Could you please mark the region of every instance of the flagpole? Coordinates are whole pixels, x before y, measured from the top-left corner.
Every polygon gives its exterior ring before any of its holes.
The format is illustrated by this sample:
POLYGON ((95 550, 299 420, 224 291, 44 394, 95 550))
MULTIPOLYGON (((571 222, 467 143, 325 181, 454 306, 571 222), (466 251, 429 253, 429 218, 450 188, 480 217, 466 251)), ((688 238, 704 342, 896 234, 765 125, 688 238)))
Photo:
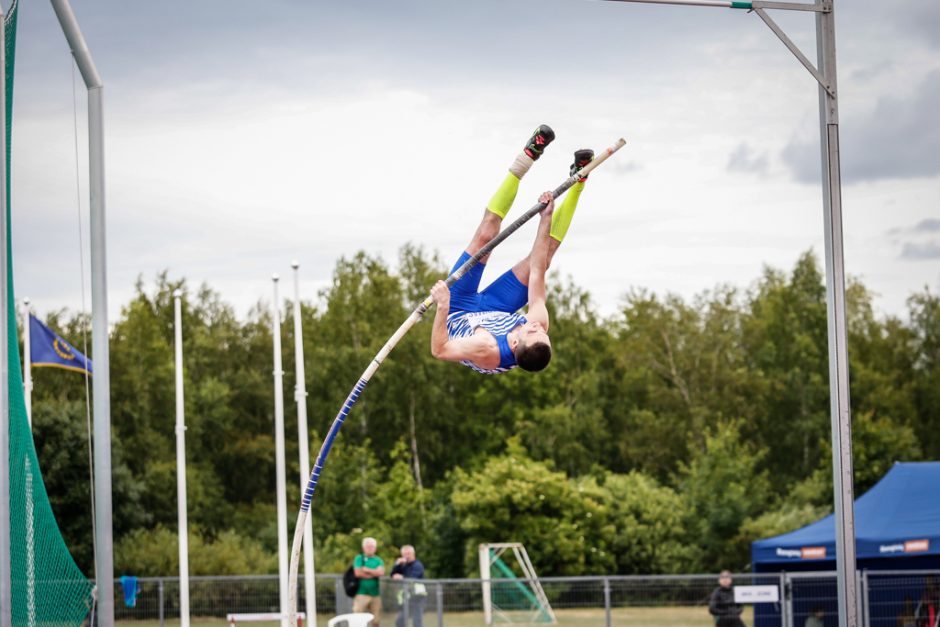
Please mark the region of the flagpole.
POLYGON ((24 392, 26 409, 28 422, 31 430, 32 415, 31 404, 31 398, 33 386, 31 376, 31 357, 30 300, 27 296, 23 301, 25 309, 24 326, 24 392))
MULTIPOLYGON (((35 555, 34 512, 33 493, 33 475, 28 455, 24 461, 24 471, 26 483, 26 580, 27 606, 27 619, 29 627, 33 627, 35 623, 35 555)), ((31 397, 32 391, 31 366, 31 343, 30 300, 27 296, 23 301, 25 309, 24 326, 24 397, 28 423, 31 434, 32 422, 31 397)))
MULTIPOLYGON (((293 310, 295 353, 295 371, 296 375, 295 398, 297 405, 300 477, 300 491, 302 499, 309 473, 309 443, 306 400, 305 373, 300 299, 299 292, 299 262, 295 260, 291 264, 294 271, 294 295, 293 310)), ((315 569, 312 524, 312 517, 307 517, 304 532, 304 562, 306 610, 309 625, 316 627, 316 604, 315 569)))
POLYGON ((273 362, 275 417, 276 479, 277 525, 281 627, 289 627, 288 617, 289 608, 288 597, 288 565, 285 452, 283 382, 280 329, 281 325, 278 290, 279 275, 275 273, 272 277, 273 285, 272 328, 274 353, 273 362))
POLYGON ((176 446, 177 468, 178 512, 179 574, 180 580, 180 627, 189 627, 190 621, 189 596, 188 539, 186 475, 185 438, 185 417, 183 369, 181 299, 182 293, 178 288, 174 291, 175 335, 175 369, 176 391, 176 446))

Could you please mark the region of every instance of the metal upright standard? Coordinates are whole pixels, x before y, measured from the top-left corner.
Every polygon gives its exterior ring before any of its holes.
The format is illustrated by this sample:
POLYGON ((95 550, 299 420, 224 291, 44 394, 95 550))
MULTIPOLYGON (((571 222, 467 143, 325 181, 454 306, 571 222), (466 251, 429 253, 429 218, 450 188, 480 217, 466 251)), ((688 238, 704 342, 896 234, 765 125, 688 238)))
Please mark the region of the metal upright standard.
POLYGON ((819 97, 823 203, 826 269, 830 391, 838 601, 840 627, 859 625, 858 597, 856 579, 856 559, 851 428, 847 342, 841 192, 838 101, 833 0, 818 0, 814 3, 761 1, 743 2, 712 0, 615 0, 613 1, 734 8, 752 11, 759 16, 817 81, 819 97), (768 14, 765 9, 778 9, 814 12, 816 19, 817 63, 815 67, 768 14))
POLYGON ((89 175, 91 217, 90 221, 92 306, 92 345, 95 373, 93 380, 94 452, 96 544, 97 552, 95 573, 97 589, 97 619, 100 627, 113 627, 114 619, 111 464, 109 345, 108 336, 106 233, 104 167, 103 106, 103 85, 68 0, 50 0, 88 91, 89 175))

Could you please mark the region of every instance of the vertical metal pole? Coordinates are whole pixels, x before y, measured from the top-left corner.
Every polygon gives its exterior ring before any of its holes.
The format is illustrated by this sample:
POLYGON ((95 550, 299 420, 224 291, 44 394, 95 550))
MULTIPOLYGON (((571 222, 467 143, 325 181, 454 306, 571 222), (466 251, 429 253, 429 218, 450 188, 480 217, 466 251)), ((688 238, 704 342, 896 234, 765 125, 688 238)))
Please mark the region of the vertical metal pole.
POLYGON ((10 427, 8 329, 9 304, 8 299, 8 244, 6 153, 6 102, 5 13, 0 6, 0 102, 0 627, 12 627, 11 565, 10 474, 10 427))
POLYGON ((160 627, 165 627, 165 611, 164 604, 165 606, 164 593, 164 582, 163 578, 159 579, 158 592, 158 613, 159 623, 160 627))
POLYGON ((409 605, 410 601, 409 587, 408 583, 404 579, 401 582, 403 596, 402 597, 403 606, 402 610, 403 612, 404 626, 407 627, 409 619, 410 611, 409 605))
POLYGON ((862 583, 861 581, 863 600, 863 606, 862 611, 864 627, 870 627, 870 610, 869 583, 870 583, 868 570, 866 569, 861 572, 862 583))
MULTIPOLYGON (((295 396, 297 407, 299 461, 300 467, 300 494, 302 499, 309 474, 309 441, 307 417, 304 353, 299 288, 299 262, 295 260, 291 264, 294 271, 294 293, 293 312, 295 351, 295 373, 296 377, 295 396)), ((316 627, 316 605, 315 572, 312 521, 312 511, 306 518, 304 532, 304 563, 306 610, 309 624, 316 627)))
POLYGON ((281 329, 278 288, 279 275, 272 275, 273 286, 272 327, 274 351, 273 363, 275 414, 276 480, 277 523, 280 603, 281 627, 289 627, 289 596, 286 495, 284 416, 283 385, 283 375, 281 355, 281 329))
POLYGON ((90 223, 90 236, 92 303, 92 353, 95 371, 93 379, 94 453, 96 542, 97 546, 96 575, 98 595, 98 621, 100 627, 114 627, 114 588, 112 530, 110 391, 108 326, 106 231, 104 164, 103 107, 103 86, 68 0, 50 0, 88 90, 89 175, 91 216, 90 223))
POLYGON ((612 623, 611 608, 611 595, 610 582, 608 578, 604 576, 603 582, 605 613, 605 621, 606 627, 611 627, 612 623))
POLYGON ((818 69, 826 78, 834 94, 830 95, 823 87, 819 86, 820 126, 827 290, 828 333, 835 527, 839 627, 858 627, 858 599, 855 573, 856 569, 853 474, 846 317, 845 280, 843 245, 839 135, 834 17, 833 10, 816 13, 818 69))
POLYGON ((444 623, 443 616, 443 607, 444 603, 443 590, 443 584, 440 582, 438 582, 436 588, 437 609, 438 627, 443 627, 444 623))
POLYGON ((24 353, 23 357, 24 365, 23 382, 24 386, 25 402, 28 422, 31 428, 32 411, 31 406, 33 385, 31 377, 31 339, 30 318, 31 314, 30 307, 30 299, 25 297, 23 301, 25 310, 23 331, 24 341, 24 353))
POLYGON ((176 449, 178 504, 178 531, 180 594, 180 615, 181 627, 189 627, 190 622, 189 599, 188 536, 185 437, 185 415, 183 369, 183 350, 181 304, 182 291, 177 289, 174 293, 175 335, 176 425, 176 449))
POLYGON ((868 571, 855 571, 857 577, 859 593, 858 598, 858 613, 859 621, 864 627, 868 627, 869 620, 868 613, 868 571))

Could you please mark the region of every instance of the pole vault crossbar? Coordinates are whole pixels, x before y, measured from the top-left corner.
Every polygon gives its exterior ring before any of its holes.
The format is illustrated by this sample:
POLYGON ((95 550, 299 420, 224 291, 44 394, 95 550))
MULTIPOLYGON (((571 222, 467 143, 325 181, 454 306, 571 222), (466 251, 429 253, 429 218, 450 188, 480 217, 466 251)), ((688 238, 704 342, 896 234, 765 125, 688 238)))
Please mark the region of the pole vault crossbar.
MULTIPOLYGON (((433 304, 433 300, 429 294, 415 309, 375 356, 359 379, 336 416, 322 444, 309 478, 303 495, 293 538, 289 570, 289 624, 294 624, 297 607, 297 585, 300 552, 302 547, 305 524, 318 480, 335 439, 351 409, 374 374, 388 355, 409 330, 420 320, 433 304)), ((508 237, 545 208, 546 204, 539 202, 503 230, 447 278, 444 283, 449 287, 463 276, 508 237)), ((552 192, 553 198, 557 198, 626 144, 624 139, 619 139, 616 143, 599 154, 588 164, 573 174, 552 192)))
POLYGON ((856 563, 851 427, 847 341, 845 283, 842 222, 841 182, 833 0, 818 0, 815 4, 765 1, 740 2, 717 0, 608 0, 620 2, 698 6, 741 9, 756 13, 819 83, 819 98, 826 279, 831 421, 839 623, 840 627, 858 627, 860 617, 856 563), (817 66, 813 65, 763 9, 777 9, 815 12, 816 22, 817 66))

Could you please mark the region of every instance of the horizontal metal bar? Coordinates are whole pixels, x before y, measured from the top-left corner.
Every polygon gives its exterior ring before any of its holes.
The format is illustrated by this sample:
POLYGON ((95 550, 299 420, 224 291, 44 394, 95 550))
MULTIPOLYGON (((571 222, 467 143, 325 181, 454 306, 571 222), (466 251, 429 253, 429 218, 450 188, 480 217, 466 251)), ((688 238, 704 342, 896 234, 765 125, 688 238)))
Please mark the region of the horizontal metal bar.
POLYGON ((732 8, 751 9, 752 2, 735 2, 728 0, 609 0, 607 1, 629 2, 638 3, 661 4, 693 6, 700 6, 722 8, 732 8))
POLYGON ((832 6, 831 1, 811 4, 804 3, 782 2, 758 0, 754 0, 750 3, 754 9, 762 8, 767 9, 795 10, 800 11, 823 12, 831 12, 832 6))

